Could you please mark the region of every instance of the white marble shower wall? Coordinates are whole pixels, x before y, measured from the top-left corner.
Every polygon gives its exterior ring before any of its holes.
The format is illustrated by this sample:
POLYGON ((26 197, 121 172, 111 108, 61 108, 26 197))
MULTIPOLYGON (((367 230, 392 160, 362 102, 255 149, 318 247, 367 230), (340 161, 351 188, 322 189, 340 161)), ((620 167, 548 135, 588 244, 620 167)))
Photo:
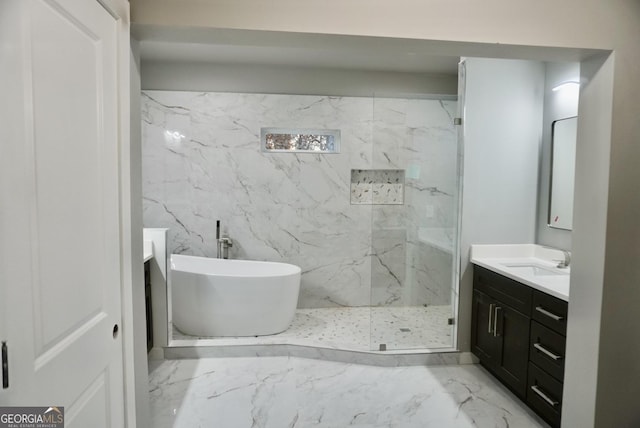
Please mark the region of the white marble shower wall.
POLYGON ((389 169, 400 168, 405 170, 403 205, 373 205, 372 248, 372 305, 412 305, 451 304, 452 286, 453 248, 455 237, 458 172, 457 163, 458 156, 456 131, 453 122, 457 102, 448 101, 376 98, 374 102, 373 148, 373 169, 389 169))
POLYGON ((412 278, 416 276, 409 268, 415 258, 428 277, 451 266, 434 267, 419 255, 418 227, 448 228, 455 224, 453 206, 456 177, 456 139, 451 117, 456 108, 453 101, 226 93, 202 93, 175 91, 144 91, 142 97, 144 226, 169 228, 168 248, 171 252, 215 257, 215 221, 221 220, 223 234, 233 239, 232 258, 290 262, 301 266, 303 273, 299 307, 359 306, 410 300, 436 304, 417 286, 405 287, 407 271, 412 278), (338 129, 342 132, 340 154, 262 153, 260 146, 260 130, 265 127, 319 129, 338 129), (350 198, 352 169, 405 169, 404 205, 380 206, 352 204, 350 198), (425 204, 422 208, 413 208, 414 201, 425 204), (399 283, 388 282, 394 275, 399 279, 399 283), (376 294, 377 282, 384 284, 376 294))

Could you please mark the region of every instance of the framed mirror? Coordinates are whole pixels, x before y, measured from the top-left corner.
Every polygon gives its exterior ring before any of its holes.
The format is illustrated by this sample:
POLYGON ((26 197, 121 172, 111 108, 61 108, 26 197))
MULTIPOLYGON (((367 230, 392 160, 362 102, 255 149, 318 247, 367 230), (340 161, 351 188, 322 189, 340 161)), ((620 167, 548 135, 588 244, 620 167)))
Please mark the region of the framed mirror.
POLYGON ((572 230, 575 170, 576 143, 577 137, 577 116, 553 121, 552 126, 551 168, 548 221, 548 225, 553 228, 572 230))

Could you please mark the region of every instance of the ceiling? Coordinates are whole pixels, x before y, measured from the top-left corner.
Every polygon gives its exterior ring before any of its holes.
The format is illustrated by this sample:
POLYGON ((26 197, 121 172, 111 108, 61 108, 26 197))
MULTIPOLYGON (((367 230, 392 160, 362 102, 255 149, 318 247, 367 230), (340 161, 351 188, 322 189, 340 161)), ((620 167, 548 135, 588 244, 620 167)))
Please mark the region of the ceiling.
POLYGON ((544 61, 579 61, 599 52, 591 49, 574 49, 528 46, 517 46, 446 41, 326 34, 294 33, 229 29, 181 27, 168 27, 133 24, 132 36, 140 42, 141 61, 161 61, 230 64, 246 64, 355 70, 445 74, 456 75, 460 56, 475 56, 501 58, 528 59, 544 61))
POLYGON ((374 55, 366 51, 346 49, 329 49, 313 47, 269 46, 250 46, 221 44, 181 43, 149 40, 140 42, 142 61, 198 62, 203 63, 258 64, 272 66, 284 66, 376 71, 449 74, 456 74, 459 57, 429 55, 393 50, 381 50, 374 55))
POLYGON ((419 46, 381 38, 326 35, 219 29, 175 28, 162 28, 146 26, 133 26, 133 37, 140 41, 141 61, 156 61, 237 64, 246 64, 372 71, 382 71, 447 74, 456 75, 459 56, 441 52, 431 52, 419 46))

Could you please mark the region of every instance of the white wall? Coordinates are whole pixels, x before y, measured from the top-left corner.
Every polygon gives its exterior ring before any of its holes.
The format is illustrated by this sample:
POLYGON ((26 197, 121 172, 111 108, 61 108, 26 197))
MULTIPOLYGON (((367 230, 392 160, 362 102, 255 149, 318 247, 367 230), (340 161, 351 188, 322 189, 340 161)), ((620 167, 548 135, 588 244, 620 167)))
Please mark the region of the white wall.
POLYGON ((467 246, 463 245, 462 254, 468 256, 468 244, 525 243, 534 243, 535 231, 538 167, 538 152, 541 140, 543 99, 544 67, 542 63, 527 61, 466 58, 466 86, 463 125, 464 129, 463 216, 462 237, 467 246))
MULTIPOLYGON (((603 426, 637 426, 637 416, 634 423, 611 423, 620 416, 608 413, 614 409, 630 405, 637 400, 628 396, 630 379, 638 379, 633 374, 638 365, 627 343, 631 338, 625 335, 632 330, 634 325, 619 319, 615 305, 611 307, 612 312, 607 311, 603 289, 600 285, 605 278, 605 267, 608 215, 606 205, 611 193, 606 183, 609 175, 610 147, 606 143, 611 122, 613 58, 604 58, 596 58, 581 64, 581 79, 584 83, 581 88, 579 108, 580 112, 576 156, 576 172, 573 235, 573 253, 568 320, 565 372, 565 386, 563 396, 563 415, 569 415, 568 427, 603 426), (612 364, 627 372, 624 378, 615 380, 606 379, 606 373, 594 369, 603 365, 612 364), (606 401, 599 390, 605 381, 609 389, 606 393, 622 403, 609 403, 598 417, 597 403, 601 400, 606 401), (608 360, 599 358, 602 352, 613 353, 608 360), (613 325, 606 319, 612 316, 618 319, 620 323, 613 325), (603 311, 601 319, 598 311, 601 307, 603 311)), ((619 286, 637 288, 626 278, 621 280, 619 286)), ((624 311, 623 305, 619 305, 619 311, 624 311)), ((632 406, 637 413, 637 403, 632 406)), ((638 313, 635 307, 631 312, 638 313)))
POLYGON ((637 24, 638 6, 633 0, 613 0, 606 3, 596 0, 571 0, 560 3, 549 0, 542 2, 518 0, 507 3, 501 0, 488 0, 480 3, 472 0, 465 0, 450 8, 444 7, 436 0, 417 2, 410 0, 372 3, 368 0, 352 0, 348 2, 337 0, 308 0, 303 3, 293 3, 287 0, 278 0, 267 3, 257 3, 253 0, 238 0, 231 2, 224 0, 132 0, 132 15, 135 23, 144 25, 256 30, 416 39, 489 43, 513 45, 613 48, 612 39, 623 38, 628 27, 637 24), (576 19, 578 10, 582 19, 576 19), (615 29, 622 30, 613 35, 615 29))
POLYGON ((455 96, 457 92, 457 79, 456 75, 414 73, 385 72, 270 66, 254 64, 225 64, 143 61, 141 72, 143 90, 175 90, 209 92, 234 92, 257 93, 313 95, 370 96, 389 96, 418 97, 426 95, 439 96, 455 96))
POLYGON ((470 319, 472 288, 472 267, 469 263, 469 253, 471 244, 501 244, 534 243, 535 235, 538 170, 538 156, 541 139, 544 77, 544 64, 532 61, 465 58, 464 63, 466 77, 464 94, 463 141, 464 160, 461 241, 460 328, 458 345, 460 349, 469 349, 470 333, 467 327, 470 319))
POLYGON ((548 227, 549 192, 550 180, 552 125, 553 121, 578 115, 578 104, 579 98, 576 90, 571 89, 556 91, 551 90, 558 84, 568 81, 580 81, 580 64, 572 61, 567 63, 547 63, 545 75, 544 117, 542 134, 543 138, 540 160, 540 173, 538 199, 538 213, 536 242, 540 244, 571 251, 571 231, 548 227))

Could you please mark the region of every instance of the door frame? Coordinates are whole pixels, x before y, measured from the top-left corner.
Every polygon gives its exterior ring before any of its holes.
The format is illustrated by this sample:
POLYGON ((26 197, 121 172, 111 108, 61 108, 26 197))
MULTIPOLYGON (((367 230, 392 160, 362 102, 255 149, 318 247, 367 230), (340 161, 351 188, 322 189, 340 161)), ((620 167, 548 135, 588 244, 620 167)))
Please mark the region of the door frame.
POLYGON ((123 373, 125 422, 127 427, 147 427, 150 420, 148 386, 148 368, 146 346, 146 323, 144 307, 144 290, 142 218, 142 182, 140 173, 136 171, 141 163, 141 140, 139 127, 132 120, 132 114, 137 117, 136 111, 139 95, 139 69, 130 36, 130 5, 128 0, 95 0, 103 6, 116 20, 118 39, 118 62, 117 66, 118 94, 119 183, 121 242, 121 304, 123 352, 123 373))

